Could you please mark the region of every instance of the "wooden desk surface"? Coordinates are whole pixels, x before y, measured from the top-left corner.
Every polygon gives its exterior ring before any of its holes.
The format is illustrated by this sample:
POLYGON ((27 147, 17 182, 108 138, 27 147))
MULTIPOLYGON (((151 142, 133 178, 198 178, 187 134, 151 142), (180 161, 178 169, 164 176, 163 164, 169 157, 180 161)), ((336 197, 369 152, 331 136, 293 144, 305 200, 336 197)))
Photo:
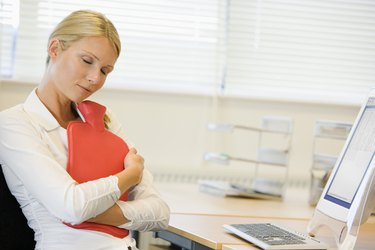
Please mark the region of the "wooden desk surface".
MULTIPOLYGON (((301 232, 305 232, 309 220, 299 219, 285 219, 245 217, 227 216, 205 215, 179 214, 172 214, 168 231, 179 235, 197 242, 213 249, 236 250, 242 250, 259 249, 244 241, 228 233, 222 226, 223 224, 238 223, 271 222, 277 223, 294 229, 301 232)), ((360 235, 355 249, 375 249, 375 223, 370 222, 363 225, 360 230, 360 235)), ((335 249, 335 243, 333 238, 326 229, 322 229, 317 236, 317 238, 324 241, 335 249)))
POLYGON ((172 213, 175 214, 192 214, 213 215, 236 216, 252 216, 268 218, 283 218, 310 219, 315 209, 308 204, 308 194, 304 190, 289 192, 283 201, 274 201, 260 200, 245 198, 240 198, 216 196, 211 194, 204 193, 199 190, 198 184, 157 183, 157 187, 163 197, 169 205, 172 213))
MULTIPOLYGON (((222 226, 223 224, 236 223, 274 222, 294 229, 301 232, 306 232, 306 228, 309 220, 313 214, 314 208, 307 203, 308 193, 296 191, 290 192, 283 201, 271 201, 251 199, 216 196, 198 191, 200 190, 197 184, 181 184, 157 183, 157 186, 162 196, 170 206, 171 210, 171 217, 169 227, 167 231, 198 243, 212 249, 235 250, 245 250, 258 249, 250 244, 226 232, 222 226)), ((371 217, 368 223, 362 225, 358 243, 355 249, 375 249, 375 218, 371 217)), ((322 240, 331 246, 335 246, 335 241, 327 229, 322 229, 316 237, 322 240)))

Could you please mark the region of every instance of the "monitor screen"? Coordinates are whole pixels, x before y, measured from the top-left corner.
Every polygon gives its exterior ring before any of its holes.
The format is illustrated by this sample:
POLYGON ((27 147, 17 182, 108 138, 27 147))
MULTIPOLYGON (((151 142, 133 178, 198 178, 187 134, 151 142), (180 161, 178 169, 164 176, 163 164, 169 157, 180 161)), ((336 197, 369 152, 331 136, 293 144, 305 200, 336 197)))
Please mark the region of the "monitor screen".
POLYGON ((370 97, 360 118, 356 127, 353 127, 352 135, 349 140, 344 152, 339 160, 337 168, 325 194, 324 199, 328 200, 338 205, 349 209, 357 193, 361 183, 367 171, 374 156, 375 148, 375 97, 370 97))

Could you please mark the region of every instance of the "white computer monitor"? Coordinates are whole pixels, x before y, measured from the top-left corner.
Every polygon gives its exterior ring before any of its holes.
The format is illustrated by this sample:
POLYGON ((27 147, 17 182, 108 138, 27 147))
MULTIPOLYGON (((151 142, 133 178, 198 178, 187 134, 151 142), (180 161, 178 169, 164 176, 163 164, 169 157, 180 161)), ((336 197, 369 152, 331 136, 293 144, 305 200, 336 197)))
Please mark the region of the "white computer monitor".
POLYGON ((375 203, 375 196, 374 189, 375 183, 374 179, 375 161, 374 157, 375 153, 375 89, 372 89, 362 106, 352 128, 341 153, 333 169, 330 177, 324 189, 308 227, 308 231, 312 235, 318 234, 321 227, 326 226, 332 230, 339 248, 346 249, 353 249, 354 247, 359 227, 366 220, 373 210, 375 203))

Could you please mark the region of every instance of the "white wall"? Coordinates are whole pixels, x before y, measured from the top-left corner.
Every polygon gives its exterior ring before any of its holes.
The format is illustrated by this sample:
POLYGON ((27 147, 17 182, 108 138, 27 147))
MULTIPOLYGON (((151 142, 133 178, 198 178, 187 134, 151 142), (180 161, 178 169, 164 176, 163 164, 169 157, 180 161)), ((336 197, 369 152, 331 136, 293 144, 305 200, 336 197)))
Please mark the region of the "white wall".
MULTIPOLYGON (((212 150, 225 150, 229 153, 242 155, 247 154, 245 150, 250 143, 251 137, 244 136, 234 139, 227 135, 216 134, 206 130, 207 122, 213 119, 225 122, 232 122, 244 125, 258 125, 261 117, 265 115, 289 116, 294 119, 294 133, 292 143, 292 153, 290 159, 290 173, 294 179, 308 179, 311 162, 313 126, 316 119, 336 120, 353 122, 359 110, 360 106, 339 106, 319 104, 278 102, 261 100, 251 100, 231 98, 215 98, 203 96, 141 92, 125 90, 108 90, 104 89, 91 98, 111 108, 119 117, 129 138, 133 141, 145 157, 147 166, 155 173, 163 173, 167 175, 179 174, 184 175, 212 175, 242 177, 251 174, 251 167, 234 163, 229 166, 221 166, 207 163, 202 160, 203 153, 212 150)), ((28 84, 19 84, 3 81, 0 85, 0 111, 23 101, 28 94, 35 86, 28 84)))

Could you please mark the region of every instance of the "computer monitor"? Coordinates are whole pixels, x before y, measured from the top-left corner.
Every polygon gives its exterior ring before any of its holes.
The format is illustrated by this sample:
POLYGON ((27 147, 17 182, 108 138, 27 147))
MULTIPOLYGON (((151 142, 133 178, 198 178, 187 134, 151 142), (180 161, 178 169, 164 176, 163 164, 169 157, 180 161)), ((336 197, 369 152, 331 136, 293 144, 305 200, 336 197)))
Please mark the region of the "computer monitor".
POLYGON ((360 225, 367 220, 373 210, 375 203, 375 197, 374 188, 375 184, 374 177, 375 161, 374 157, 375 153, 375 89, 372 89, 362 106, 349 134, 342 151, 333 169, 329 179, 324 189, 308 227, 308 230, 311 235, 316 235, 322 226, 326 226, 332 230, 335 236, 339 249, 353 249, 360 225))

